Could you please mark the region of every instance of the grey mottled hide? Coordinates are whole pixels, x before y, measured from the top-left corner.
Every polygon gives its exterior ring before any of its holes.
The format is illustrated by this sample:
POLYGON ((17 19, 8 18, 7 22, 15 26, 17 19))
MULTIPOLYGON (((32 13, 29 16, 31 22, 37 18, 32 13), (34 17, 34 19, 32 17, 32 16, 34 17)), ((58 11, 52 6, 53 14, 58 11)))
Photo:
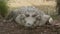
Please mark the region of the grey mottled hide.
POLYGON ((43 11, 39 10, 36 8, 32 6, 24 6, 26 7, 22 7, 12 10, 11 13, 10 12, 8 16, 10 17, 7 19, 11 19, 11 18, 15 20, 16 22, 17 23, 23 26, 30 27, 40 26, 45 24, 46 22, 47 21, 52 22, 50 21, 54 21, 53 20, 50 16, 45 14, 43 11))

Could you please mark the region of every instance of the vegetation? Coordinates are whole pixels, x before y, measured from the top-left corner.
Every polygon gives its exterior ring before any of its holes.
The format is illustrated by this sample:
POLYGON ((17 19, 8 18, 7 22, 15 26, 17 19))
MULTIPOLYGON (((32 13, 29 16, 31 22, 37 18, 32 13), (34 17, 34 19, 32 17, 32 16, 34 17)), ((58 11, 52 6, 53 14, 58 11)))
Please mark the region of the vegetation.
POLYGON ((4 17, 7 13, 8 9, 6 0, 0 0, 0 15, 2 15, 4 17))
POLYGON ((59 16, 60 14, 60 0, 56 0, 57 2, 58 14, 59 16))

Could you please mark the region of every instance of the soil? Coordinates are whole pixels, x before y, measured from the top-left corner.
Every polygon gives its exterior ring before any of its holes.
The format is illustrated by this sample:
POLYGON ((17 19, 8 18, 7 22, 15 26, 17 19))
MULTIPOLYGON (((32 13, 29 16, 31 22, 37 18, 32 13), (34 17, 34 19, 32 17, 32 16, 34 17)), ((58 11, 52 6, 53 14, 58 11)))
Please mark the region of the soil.
POLYGON ((0 19, 0 34, 60 34, 60 27, 54 26, 52 26, 48 24, 46 24, 42 26, 34 28, 26 28, 22 27, 13 21, 12 22, 8 21, 4 22, 6 21, 4 19, 0 19))

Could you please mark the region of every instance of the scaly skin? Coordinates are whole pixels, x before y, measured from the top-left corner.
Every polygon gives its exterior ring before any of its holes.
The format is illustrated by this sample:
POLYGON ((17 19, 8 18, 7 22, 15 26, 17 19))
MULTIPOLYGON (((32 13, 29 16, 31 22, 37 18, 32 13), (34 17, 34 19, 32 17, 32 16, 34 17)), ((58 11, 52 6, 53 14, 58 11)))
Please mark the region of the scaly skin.
POLYGON ((51 17, 50 16, 45 14, 43 11, 39 10, 36 8, 32 6, 24 6, 26 7, 21 7, 11 11, 11 13, 7 16, 10 17, 6 19, 11 19, 11 18, 15 20, 16 22, 17 23, 26 27, 30 27, 41 26, 45 24, 47 20, 48 21, 50 20, 48 19, 52 20, 50 19, 51 17))

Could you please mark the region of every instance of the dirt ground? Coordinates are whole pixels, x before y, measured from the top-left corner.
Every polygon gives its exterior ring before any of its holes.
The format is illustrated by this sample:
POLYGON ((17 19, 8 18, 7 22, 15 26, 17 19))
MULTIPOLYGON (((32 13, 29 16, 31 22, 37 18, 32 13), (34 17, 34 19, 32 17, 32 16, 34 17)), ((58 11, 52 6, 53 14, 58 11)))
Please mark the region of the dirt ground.
POLYGON ((0 19, 0 34, 60 34, 60 27, 54 26, 52 26, 48 24, 46 24, 40 27, 34 28, 30 29, 32 28, 25 28, 18 25, 14 22, 8 22, 10 21, 4 22, 4 19, 0 19))

